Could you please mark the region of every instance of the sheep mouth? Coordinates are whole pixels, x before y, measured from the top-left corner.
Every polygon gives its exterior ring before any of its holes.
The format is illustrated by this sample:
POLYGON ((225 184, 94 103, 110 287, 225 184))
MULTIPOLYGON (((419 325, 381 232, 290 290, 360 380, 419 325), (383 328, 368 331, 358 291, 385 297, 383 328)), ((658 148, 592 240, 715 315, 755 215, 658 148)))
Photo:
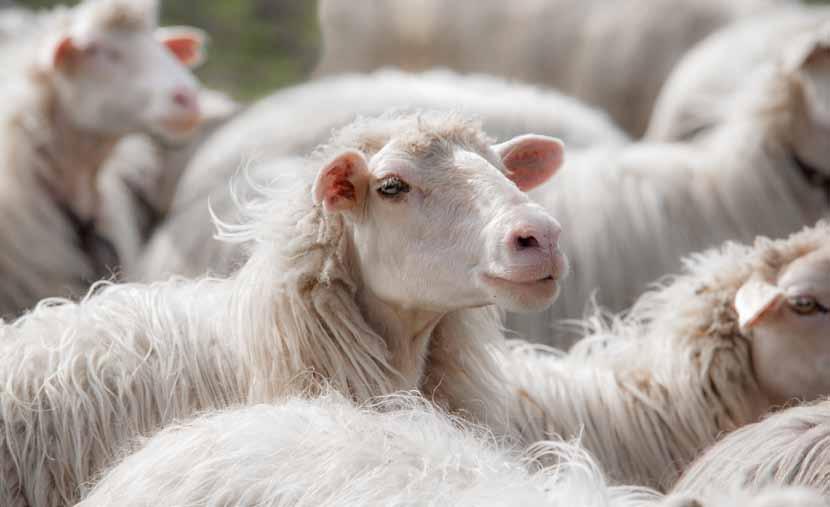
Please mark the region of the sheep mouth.
POLYGON ((497 290, 507 290, 513 292, 546 292, 546 289, 554 290, 558 284, 558 278, 551 274, 546 275, 542 277, 529 279, 512 279, 500 276, 487 274, 483 274, 482 279, 485 285, 497 290))
POLYGON ((200 126, 202 119, 200 115, 191 115, 193 116, 179 117, 172 117, 164 119, 161 123, 163 129, 176 135, 188 134, 200 126))

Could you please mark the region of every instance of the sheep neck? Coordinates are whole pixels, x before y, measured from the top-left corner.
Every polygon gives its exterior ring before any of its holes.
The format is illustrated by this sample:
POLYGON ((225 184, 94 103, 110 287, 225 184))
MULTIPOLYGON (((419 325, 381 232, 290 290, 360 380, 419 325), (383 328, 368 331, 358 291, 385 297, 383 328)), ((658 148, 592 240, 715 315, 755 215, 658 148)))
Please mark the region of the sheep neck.
POLYGON ((389 363, 402 375, 404 383, 402 389, 419 389, 424 375, 424 371, 427 360, 430 342, 436 327, 446 313, 414 308, 405 308, 400 305, 384 301, 365 286, 358 291, 357 300, 365 319, 386 341, 389 363))
POLYGON ((67 208, 83 223, 93 222, 99 213, 100 201, 98 187, 98 172, 113 150, 118 138, 85 129, 74 123, 57 99, 53 98, 44 105, 36 130, 30 129, 24 134, 33 141, 32 148, 37 161, 34 165, 34 176, 37 182, 45 188, 58 205, 67 208))

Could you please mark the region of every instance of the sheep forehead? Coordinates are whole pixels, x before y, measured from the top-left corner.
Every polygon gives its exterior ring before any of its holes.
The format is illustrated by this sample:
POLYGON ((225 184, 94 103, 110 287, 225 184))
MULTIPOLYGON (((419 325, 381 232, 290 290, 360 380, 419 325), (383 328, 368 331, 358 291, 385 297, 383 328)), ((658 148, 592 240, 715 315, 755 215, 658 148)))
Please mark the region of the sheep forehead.
POLYGON ((361 151, 368 156, 372 156, 380 151, 386 146, 393 143, 406 153, 418 159, 445 152, 448 146, 456 145, 472 147, 478 151, 487 152, 491 141, 482 131, 479 123, 452 112, 430 111, 407 113, 392 111, 375 117, 361 117, 335 132, 327 146, 323 147, 320 153, 324 158, 343 148, 353 148, 361 151))
POLYGON ((480 153, 465 146, 448 145, 441 143, 441 147, 435 147, 427 152, 411 153, 405 143, 391 141, 372 158, 370 165, 376 177, 382 177, 387 173, 394 172, 411 179, 416 183, 426 187, 452 186, 453 190, 460 190, 464 188, 475 188, 485 181, 502 182, 509 187, 508 181, 502 174, 501 169, 494 166, 487 153, 480 153))
POLYGON ((822 294, 830 294, 830 245, 809 253, 797 259, 787 266, 780 276, 778 285, 783 288, 791 288, 795 290, 808 290, 817 291, 822 294))
POLYGON ((88 0, 78 6, 74 18, 74 31, 79 35, 86 35, 99 32, 122 31, 152 31, 158 24, 157 14, 158 10, 155 0, 88 0))

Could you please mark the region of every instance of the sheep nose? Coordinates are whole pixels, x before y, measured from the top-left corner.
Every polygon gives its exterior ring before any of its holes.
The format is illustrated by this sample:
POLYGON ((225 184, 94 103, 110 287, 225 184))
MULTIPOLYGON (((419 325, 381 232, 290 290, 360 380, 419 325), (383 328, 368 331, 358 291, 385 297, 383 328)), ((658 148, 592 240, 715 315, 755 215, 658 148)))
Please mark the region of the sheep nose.
POLYGON ((551 224, 546 224, 543 226, 536 226, 526 225, 518 227, 509 232, 506 239, 507 246, 513 251, 519 252, 546 251, 554 248, 558 243, 561 232, 561 228, 557 225, 551 224))
POLYGON ((520 234, 515 236, 516 248, 517 250, 521 250, 531 248, 539 248, 539 243, 535 236, 531 235, 524 236, 520 234))
POLYGON ((197 97, 196 92, 187 88, 178 88, 173 92, 171 97, 174 104, 185 111, 194 115, 198 114, 199 110, 198 98, 197 97))

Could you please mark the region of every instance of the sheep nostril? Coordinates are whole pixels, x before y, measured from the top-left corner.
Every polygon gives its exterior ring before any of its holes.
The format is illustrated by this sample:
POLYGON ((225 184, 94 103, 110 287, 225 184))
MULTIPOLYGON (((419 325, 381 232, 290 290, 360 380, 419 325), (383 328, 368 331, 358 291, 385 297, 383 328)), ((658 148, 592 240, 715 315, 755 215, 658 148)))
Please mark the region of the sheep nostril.
POLYGON ((178 90, 173 93, 172 98, 173 103, 182 108, 186 110, 196 110, 196 101, 194 95, 188 91, 178 90))
POLYGON ((535 237, 531 235, 532 236, 517 236, 516 241, 517 246, 519 250, 535 248, 539 248, 539 242, 535 237))

